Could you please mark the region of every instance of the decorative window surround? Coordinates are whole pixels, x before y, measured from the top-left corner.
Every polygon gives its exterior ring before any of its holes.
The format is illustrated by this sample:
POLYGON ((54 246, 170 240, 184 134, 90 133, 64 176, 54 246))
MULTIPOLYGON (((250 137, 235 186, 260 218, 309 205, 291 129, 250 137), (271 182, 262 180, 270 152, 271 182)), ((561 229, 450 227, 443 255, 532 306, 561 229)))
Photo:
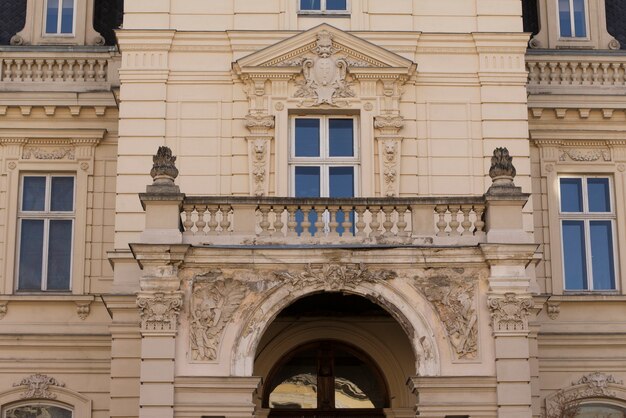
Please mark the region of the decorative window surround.
MULTIPOLYGON (((385 139, 381 144, 388 140, 389 131, 383 120, 402 120, 399 110, 401 87, 416 73, 416 63, 326 24, 323 24, 238 60, 232 66, 242 82, 249 101, 249 114, 245 122, 252 135, 248 139, 250 144, 257 143, 260 149, 259 136, 266 145, 274 141, 275 174, 276 184, 258 184, 260 180, 268 182, 268 176, 258 176, 254 171, 263 166, 268 166, 270 153, 266 151, 268 161, 258 159, 254 146, 249 145, 250 177, 250 195, 268 194, 270 189, 278 196, 289 196, 288 163, 289 137, 288 122, 290 115, 328 114, 343 114, 347 111, 359 116, 361 163, 361 195, 366 196, 375 196, 374 159, 375 116, 381 118, 376 127, 385 139), (254 120, 270 120, 273 116, 275 123, 274 132, 267 123, 257 124, 254 120)), ((402 127, 393 122, 396 160, 400 161, 399 131, 402 127)), ((397 195, 398 170, 390 189, 384 188, 380 190, 380 195, 397 195)), ((380 185, 386 184, 384 169, 380 176, 380 185)))
POLYGON ((532 48, 551 49, 609 49, 616 50, 620 49, 620 43, 611 35, 607 31, 606 21, 605 0, 588 0, 586 3, 587 11, 586 9, 587 30, 586 37, 561 37, 559 31, 559 23, 558 0, 538 0, 540 21, 540 32, 531 39, 529 45, 532 48))
MULTIPOLYGON (((3 149, 3 168, 6 175, 6 194, 8 202, 13 202, 7 209, 7 219, 17 219, 19 195, 19 181, 22 173, 73 173, 75 177, 75 215, 74 248, 72 270, 73 283, 71 293, 76 294, 84 294, 84 270, 85 246, 79 244, 85 242, 87 224, 86 220, 87 212, 88 177, 93 175, 95 148, 103 138, 106 131, 102 129, 84 130, 75 130, 43 131, 26 129, 16 133, 8 131, 0 133, 0 145, 3 149)), ((4 258, 4 277, 14 277, 16 258, 16 222, 8 222, 4 237, 6 244, 4 258)), ((15 293, 15 282, 7 279, 2 293, 11 294, 15 293)))
POLYGON ((12 37, 10 43, 13 45, 105 45, 105 39, 93 27, 94 0, 77 0, 73 11, 74 15, 73 34, 56 34, 46 33, 45 26, 47 1, 39 0, 27 0, 27 10, 24 28, 12 37))

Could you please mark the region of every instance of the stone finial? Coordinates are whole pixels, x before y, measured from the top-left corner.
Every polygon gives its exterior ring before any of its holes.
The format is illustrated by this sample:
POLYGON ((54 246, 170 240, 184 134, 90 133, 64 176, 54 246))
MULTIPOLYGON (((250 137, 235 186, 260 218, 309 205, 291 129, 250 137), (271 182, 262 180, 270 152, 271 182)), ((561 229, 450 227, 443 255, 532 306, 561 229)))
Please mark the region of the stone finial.
POLYGON ((160 146, 153 158, 153 166, 150 173, 153 179, 153 184, 148 187, 148 192, 179 192, 178 186, 173 183, 178 174, 178 170, 175 165, 176 157, 172 155, 172 152, 170 148, 166 146, 160 146))
POLYGON ((502 186, 507 185, 513 185, 513 179, 516 175, 516 170, 512 163, 512 159, 507 148, 503 147, 499 147, 494 150, 491 160, 491 166, 489 172, 489 174, 494 184, 502 186))

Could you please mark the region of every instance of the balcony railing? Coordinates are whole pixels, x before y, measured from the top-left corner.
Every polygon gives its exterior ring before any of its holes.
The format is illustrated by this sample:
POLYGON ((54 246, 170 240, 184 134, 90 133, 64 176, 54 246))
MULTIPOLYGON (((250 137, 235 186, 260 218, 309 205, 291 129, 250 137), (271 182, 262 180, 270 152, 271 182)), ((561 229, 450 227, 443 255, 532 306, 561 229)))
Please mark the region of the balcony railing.
POLYGON ((528 72, 528 89, 531 94, 550 93, 581 94, 591 93, 598 94, 624 94, 626 90, 626 55, 619 52, 614 52, 603 54, 591 54, 582 52, 562 51, 532 51, 526 55, 526 65, 528 72))
POLYGON ((327 198, 247 197, 185 197, 182 204, 181 223, 184 243, 197 245, 416 245, 476 244, 485 240, 485 200, 484 196, 468 197, 423 197, 382 199, 378 198, 354 198, 332 199, 327 198))

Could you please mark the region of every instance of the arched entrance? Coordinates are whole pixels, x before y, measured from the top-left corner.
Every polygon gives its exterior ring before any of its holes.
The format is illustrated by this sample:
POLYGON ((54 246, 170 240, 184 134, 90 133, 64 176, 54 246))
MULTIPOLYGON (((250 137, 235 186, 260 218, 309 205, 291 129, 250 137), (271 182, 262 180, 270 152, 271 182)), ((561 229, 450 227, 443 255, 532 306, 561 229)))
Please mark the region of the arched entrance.
POLYGON ((261 400, 258 405, 258 416, 281 417, 310 417, 323 418, 346 417, 378 418, 388 416, 413 416, 416 399, 407 386, 407 381, 415 372, 415 357, 410 341, 401 325, 384 308, 362 296, 337 292, 322 292, 300 298, 282 310, 268 327, 256 352, 254 375, 262 376, 261 400))
POLYGON ((290 352, 269 374, 263 399, 264 407, 270 409, 269 417, 295 418, 300 417, 353 417, 372 418, 385 417, 383 409, 389 406, 387 386, 382 374, 369 356, 357 348, 336 340, 322 340, 303 345, 290 352))

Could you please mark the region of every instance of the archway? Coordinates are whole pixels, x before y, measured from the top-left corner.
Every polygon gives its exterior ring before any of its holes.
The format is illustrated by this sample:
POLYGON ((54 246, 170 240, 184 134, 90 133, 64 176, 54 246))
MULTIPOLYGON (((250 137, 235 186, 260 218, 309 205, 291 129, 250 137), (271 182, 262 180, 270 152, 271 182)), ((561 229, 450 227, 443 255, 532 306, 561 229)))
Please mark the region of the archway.
POLYGON ((261 412, 258 416, 283 417, 341 417, 348 416, 371 417, 383 417, 392 408, 394 417, 412 413, 417 400, 406 385, 407 379, 415 374, 415 356, 412 349, 412 345, 403 328, 384 308, 361 296, 336 292, 323 292, 302 297, 283 309, 266 329, 254 359, 254 374, 263 378, 261 412), (353 374, 350 379, 350 363, 370 378, 365 379, 353 374), (362 403, 354 400, 359 397, 370 399, 362 403), (380 382, 375 385, 367 385, 373 381, 380 382), (352 390, 352 399, 346 392, 352 390), (280 391, 275 393, 276 387, 280 387, 280 391), (297 399, 302 395, 301 404, 297 399))

